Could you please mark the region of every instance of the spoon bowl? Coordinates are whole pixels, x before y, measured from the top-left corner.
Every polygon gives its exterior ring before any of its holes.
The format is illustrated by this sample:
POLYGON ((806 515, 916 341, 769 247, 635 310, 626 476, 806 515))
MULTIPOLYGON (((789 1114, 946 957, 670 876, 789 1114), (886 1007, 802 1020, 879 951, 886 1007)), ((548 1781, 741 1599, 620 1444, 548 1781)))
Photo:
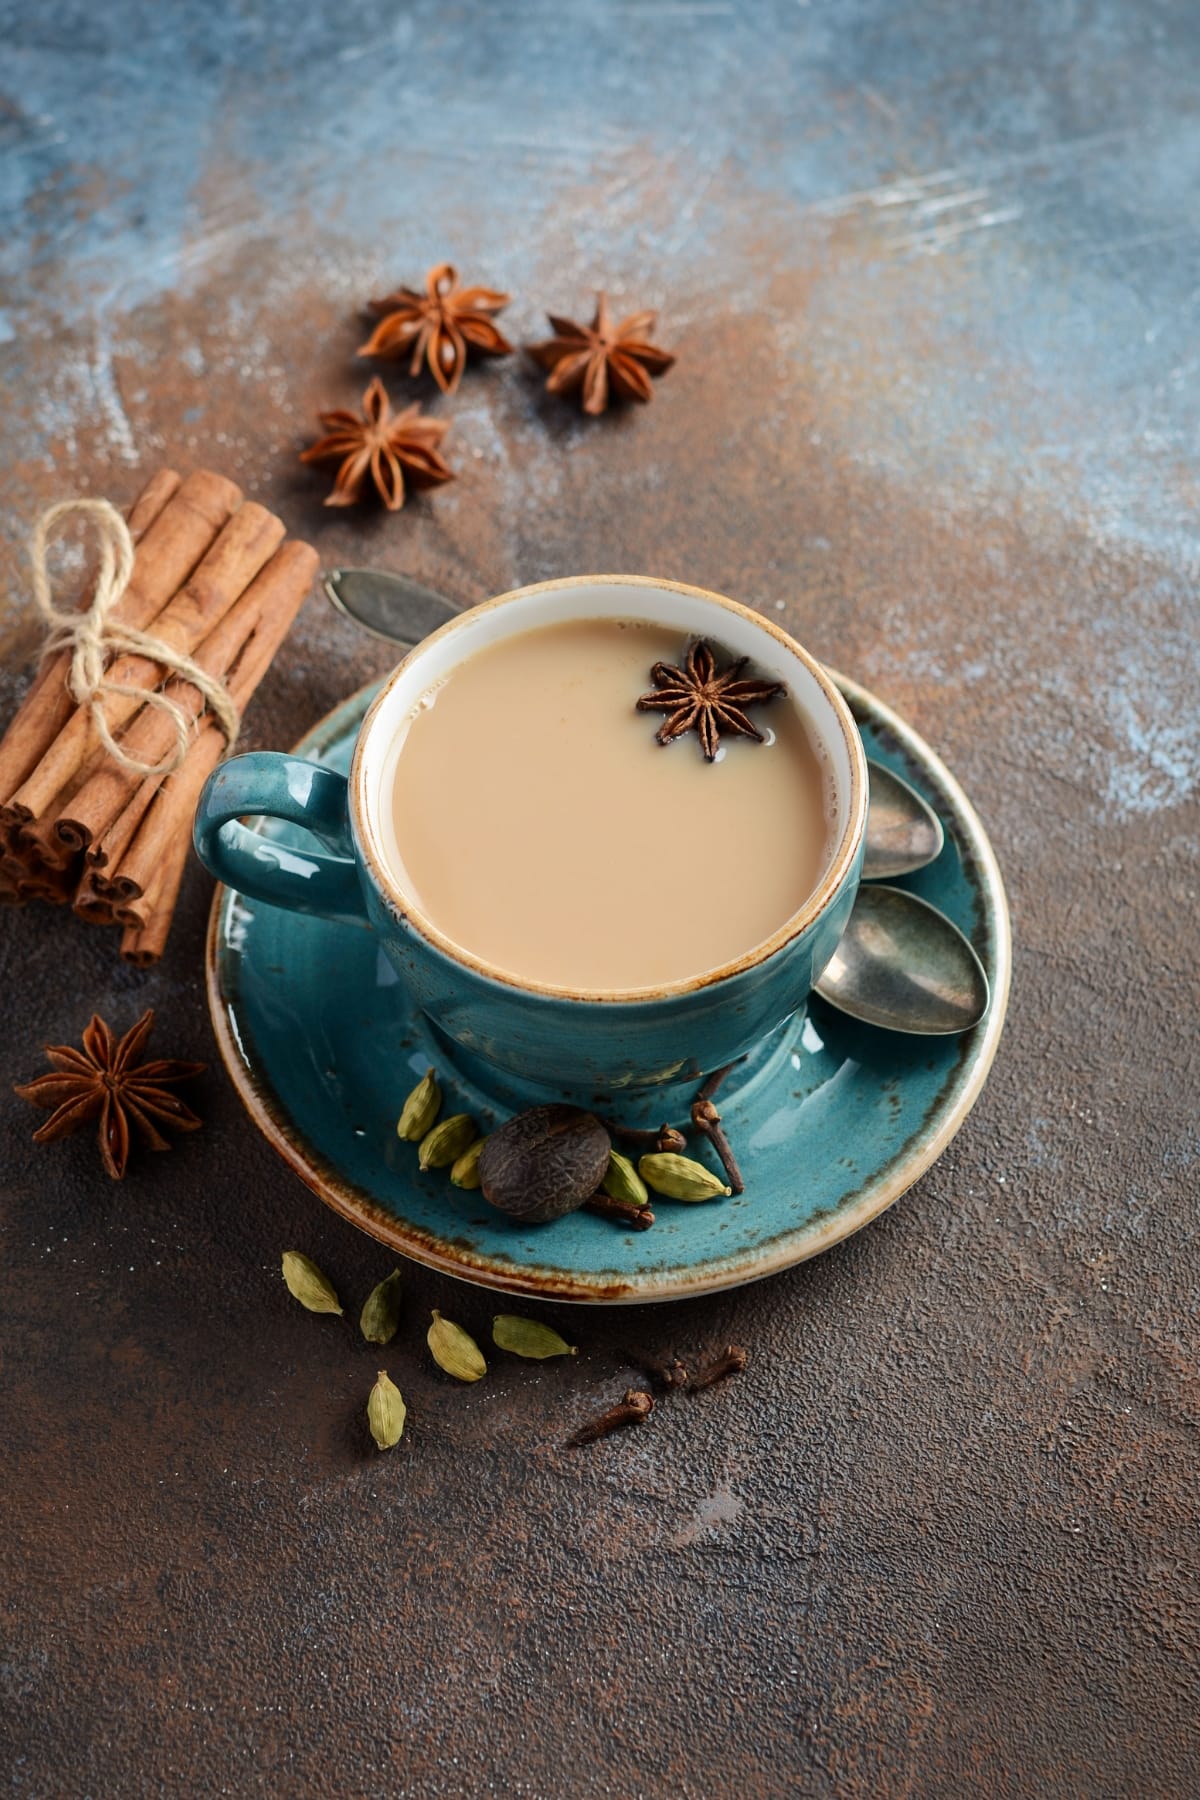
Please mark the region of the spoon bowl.
POLYGON ((940 911, 911 893, 885 884, 859 888, 848 924, 835 953, 814 990, 835 1008, 865 1023, 917 1035, 949 1035, 967 1031, 984 1019, 991 999, 986 973, 967 939, 940 911))
POLYGON ((378 638, 410 648, 458 614, 458 609, 443 595, 408 578, 388 571, 350 568, 329 570, 322 579, 327 597, 340 613, 378 638))
POLYGON ((906 781, 878 762, 869 759, 869 803, 863 871, 863 880, 886 880, 921 869, 937 859, 944 845, 944 832, 941 822, 924 800, 906 781))

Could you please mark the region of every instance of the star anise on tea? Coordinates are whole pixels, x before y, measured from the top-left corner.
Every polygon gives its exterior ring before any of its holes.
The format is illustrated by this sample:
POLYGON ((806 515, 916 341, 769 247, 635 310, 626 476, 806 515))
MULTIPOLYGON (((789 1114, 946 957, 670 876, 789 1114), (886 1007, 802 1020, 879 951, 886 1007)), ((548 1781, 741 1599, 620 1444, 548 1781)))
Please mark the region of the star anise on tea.
POLYGON ((82 1050, 71 1046, 47 1046, 45 1053, 54 1071, 13 1089, 18 1096, 42 1108, 53 1109, 51 1117, 34 1134, 35 1143, 55 1142, 95 1120, 99 1120, 98 1140, 104 1168, 115 1181, 124 1177, 134 1131, 151 1150, 164 1151, 171 1147, 161 1130, 190 1131, 200 1128, 202 1120, 169 1089, 204 1072, 205 1064, 171 1060, 138 1062, 154 1024, 154 1010, 148 1010, 120 1040, 99 1016, 94 1016, 82 1036, 82 1050))
POLYGON ((513 347, 493 322, 493 316, 509 304, 510 295, 481 286, 459 287, 457 270, 446 262, 427 271, 425 295, 404 285, 383 299, 370 302, 370 308, 381 320, 358 354, 364 357, 397 358, 410 354, 409 374, 416 377, 424 360, 442 392, 453 393, 457 388, 470 350, 490 355, 511 354, 513 347))
POLYGON ((742 675, 749 658, 741 657, 719 670, 713 647, 701 638, 688 649, 683 668, 657 661, 651 671, 654 690, 638 697, 637 710, 664 712, 668 715, 655 735, 659 744, 666 745, 694 728, 707 761, 715 760, 722 734, 746 736, 762 744, 764 737, 747 715, 747 708, 760 705, 787 692, 782 683, 742 675))
POLYGON ((581 390, 583 411, 595 416, 605 411, 611 395, 648 404, 653 397, 651 377, 661 376, 673 366, 676 357, 649 342, 658 315, 652 311, 635 312, 616 324, 612 320, 606 295, 600 292, 590 328, 551 314, 547 316, 556 336, 529 347, 530 356, 551 371, 545 387, 556 395, 581 390))
POLYGON ((325 436, 300 454, 305 464, 336 460, 341 461, 332 492, 325 499, 326 506, 349 506, 361 499, 369 479, 388 510, 396 511, 404 504, 406 479, 412 487, 432 486, 455 478, 437 448, 450 424, 422 415, 417 403, 394 415, 381 379, 374 377, 363 396, 361 417, 343 408, 318 414, 325 436))

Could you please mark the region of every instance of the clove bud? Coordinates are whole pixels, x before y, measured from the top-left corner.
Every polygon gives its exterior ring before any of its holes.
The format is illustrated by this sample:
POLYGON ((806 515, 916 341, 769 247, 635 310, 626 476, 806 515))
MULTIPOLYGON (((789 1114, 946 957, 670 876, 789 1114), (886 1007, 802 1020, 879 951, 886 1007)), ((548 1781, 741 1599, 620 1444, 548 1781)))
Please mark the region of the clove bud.
POLYGON ((654 1403, 650 1393, 640 1390, 628 1390, 622 1402, 578 1429, 567 1441, 569 1447, 583 1446, 597 1440, 622 1427, 642 1422, 653 1411, 654 1403))
POLYGON ((747 1353, 742 1347, 730 1344, 721 1356, 692 1375, 690 1385, 691 1391, 695 1392, 707 1387, 731 1374, 741 1372, 746 1366, 748 1359, 747 1353))

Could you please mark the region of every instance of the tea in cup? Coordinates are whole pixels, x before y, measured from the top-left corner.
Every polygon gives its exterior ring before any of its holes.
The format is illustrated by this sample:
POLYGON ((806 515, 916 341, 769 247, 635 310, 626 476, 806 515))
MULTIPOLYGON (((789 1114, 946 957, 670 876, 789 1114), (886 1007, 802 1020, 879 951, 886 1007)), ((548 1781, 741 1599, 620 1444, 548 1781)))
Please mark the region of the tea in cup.
POLYGON ((679 584, 638 577, 579 577, 518 590, 463 613, 416 647, 386 681, 362 723, 350 777, 273 752, 232 758, 211 777, 197 813, 196 848, 215 874, 253 899, 369 924, 448 1048, 559 1092, 610 1093, 705 1073, 748 1050, 799 1006, 838 942, 857 888, 867 805, 867 769, 859 732, 829 675, 778 626, 733 601, 679 584), (307 826, 329 849, 307 854, 238 824, 244 814, 269 814, 307 826))

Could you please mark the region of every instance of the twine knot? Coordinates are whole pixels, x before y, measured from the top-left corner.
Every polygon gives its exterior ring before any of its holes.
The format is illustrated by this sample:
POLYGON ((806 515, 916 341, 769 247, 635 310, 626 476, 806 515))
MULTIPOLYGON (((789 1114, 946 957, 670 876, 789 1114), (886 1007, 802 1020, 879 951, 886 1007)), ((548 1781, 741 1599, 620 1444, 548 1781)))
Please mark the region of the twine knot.
POLYGON ((134 545, 125 519, 107 500, 83 498, 63 501, 45 510, 35 524, 30 543, 34 601, 48 628, 42 658, 70 648, 69 690, 77 705, 88 708, 92 723, 107 751, 123 768, 145 775, 168 775, 179 769, 187 755, 194 721, 167 693, 109 679, 107 671, 116 656, 127 653, 146 657, 197 688, 232 749, 240 727, 240 715, 224 684, 166 642, 113 617, 113 611, 129 584, 134 566, 134 545), (91 527, 98 548, 99 566, 92 603, 83 611, 61 611, 53 602, 46 558, 48 544, 65 520, 74 515, 91 527), (166 712, 176 730, 176 748, 156 764, 146 764, 127 754, 111 735, 103 702, 108 694, 128 696, 166 712))

